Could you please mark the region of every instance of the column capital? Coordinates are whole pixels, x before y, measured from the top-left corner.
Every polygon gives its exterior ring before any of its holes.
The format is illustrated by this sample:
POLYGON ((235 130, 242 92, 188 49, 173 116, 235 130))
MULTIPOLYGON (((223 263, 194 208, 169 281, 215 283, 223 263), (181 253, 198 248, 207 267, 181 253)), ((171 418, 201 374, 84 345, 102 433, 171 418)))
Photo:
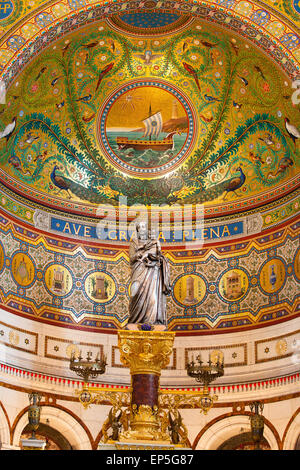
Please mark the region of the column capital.
POLYGON ((175 335, 175 332, 157 331, 118 330, 118 343, 121 362, 126 366, 130 368, 131 375, 140 374, 154 374, 160 376, 162 370, 169 364, 170 356, 172 352, 175 335))

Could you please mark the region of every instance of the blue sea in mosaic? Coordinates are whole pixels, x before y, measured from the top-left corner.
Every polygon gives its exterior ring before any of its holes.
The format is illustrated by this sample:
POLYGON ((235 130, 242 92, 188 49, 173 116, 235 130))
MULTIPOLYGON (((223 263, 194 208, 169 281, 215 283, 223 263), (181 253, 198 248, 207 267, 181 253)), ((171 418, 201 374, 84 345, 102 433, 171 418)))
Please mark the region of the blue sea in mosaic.
MULTIPOLYGON (((122 149, 120 149, 117 143, 117 137, 125 137, 131 140, 144 140, 142 132, 107 132, 108 143, 115 154, 124 162, 132 166, 140 168, 147 168, 160 167, 173 160, 173 159, 180 151, 184 145, 187 137, 187 133, 177 134, 173 135, 173 148, 162 151, 156 151, 152 149, 140 150, 131 147, 122 149)), ((166 133, 161 133, 156 140, 164 140, 168 134, 166 133)))

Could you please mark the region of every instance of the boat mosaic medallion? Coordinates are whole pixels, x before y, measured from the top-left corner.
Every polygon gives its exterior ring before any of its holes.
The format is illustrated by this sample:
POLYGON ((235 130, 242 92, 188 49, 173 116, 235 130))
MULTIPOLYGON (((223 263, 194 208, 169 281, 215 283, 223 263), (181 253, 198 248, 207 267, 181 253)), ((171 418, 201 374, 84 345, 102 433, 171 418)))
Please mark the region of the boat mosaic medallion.
POLYGON ((192 110, 192 106, 180 91, 170 84, 156 80, 149 81, 145 80, 131 83, 119 90, 114 91, 105 104, 100 115, 98 140, 107 156, 114 166, 127 173, 149 178, 167 173, 175 169, 190 154, 195 137, 196 127, 195 114, 192 110))

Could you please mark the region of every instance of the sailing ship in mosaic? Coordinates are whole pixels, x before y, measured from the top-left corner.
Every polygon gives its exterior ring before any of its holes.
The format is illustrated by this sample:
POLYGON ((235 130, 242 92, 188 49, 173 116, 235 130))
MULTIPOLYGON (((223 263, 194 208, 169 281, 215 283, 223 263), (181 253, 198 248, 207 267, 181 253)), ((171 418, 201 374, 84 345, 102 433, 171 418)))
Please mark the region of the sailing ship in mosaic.
POLYGON ((177 132, 171 132, 162 140, 158 139, 162 131, 163 125, 162 115, 160 111, 153 113, 152 114, 151 105, 150 104, 149 111, 149 116, 142 121, 145 127, 143 139, 136 139, 138 140, 129 139, 126 137, 117 137, 116 141, 119 149, 121 150, 126 149, 131 149, 140 151, 147 150, 152 150, 158 152, 169 150, 174 150, 174 144, 173 137, 177 132))

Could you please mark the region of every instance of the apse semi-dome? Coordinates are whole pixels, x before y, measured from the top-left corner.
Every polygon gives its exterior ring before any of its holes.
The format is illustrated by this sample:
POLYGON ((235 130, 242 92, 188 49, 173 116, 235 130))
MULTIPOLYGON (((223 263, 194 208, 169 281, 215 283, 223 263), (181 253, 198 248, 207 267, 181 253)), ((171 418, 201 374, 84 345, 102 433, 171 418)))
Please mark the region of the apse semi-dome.
POLYGON ((0 255, 1 301, 3 308, 19 315, 62 326, 110 331, 126 325, 130 290, 128 249, 131 233, 125 224, 134 221, 137 208, 152 214, 161 222, 158 235, 171 266, 172 292, 168 299, 169 328, 186 334, 230 331, 267 325, 296 317, 298 309, 299 255, 297 214, 299 210, 299 107, 295 99, 295 81, 299 74, 299 37, 288 25, 279 23, 271 12, 235 1, 199 4, 164 2, 118 2, 102 6, 70 1, 66 7, 55 5, 37 15, 8 39, 0 51, 3 61, 3 78, 7 88, 6 104, 1 105, 0 173, 2 214, 0 255), (105 237, 99 237, 99 221, 105 215, 107 223, 105 237))
POLYGON ((297 136, 293 136, 292 129, 299 125, 299 116, 291 99, 291 80, 274 62, 247 40, 214 24, 189 18, 179 22, 180 16, 157 12, 142 15, 132 14, 120 15, 121 21, 98 22, 89 25, 83 36, 81 28, 48 45, 56 29, 44 39, 43 49, 9 85, 7 106, 1 116, 3 127, 11 126, 13 133, 1 138, 1 179, 6 186, 35 202, 64 210, 67 206, 69 211, 95 214, 98 204, 119 204, 119 197, 126 196, 128 204, 200 204, 221 208, 230 201, 235 210, 256 206, 274 199, 275 188, 283 194, 296 187, 297 163, 297 136), (167 32, 152 33, 153 17, 157 22, 162 17, 162 32, 168 24, 167 32), (152 137, 152 144, 138 145, 133 143, 145 135, 147 140, 152 137), (135 33, 135 23, 145 25, 135 33), (123 22, 127 27, 121 30, 123 22))

